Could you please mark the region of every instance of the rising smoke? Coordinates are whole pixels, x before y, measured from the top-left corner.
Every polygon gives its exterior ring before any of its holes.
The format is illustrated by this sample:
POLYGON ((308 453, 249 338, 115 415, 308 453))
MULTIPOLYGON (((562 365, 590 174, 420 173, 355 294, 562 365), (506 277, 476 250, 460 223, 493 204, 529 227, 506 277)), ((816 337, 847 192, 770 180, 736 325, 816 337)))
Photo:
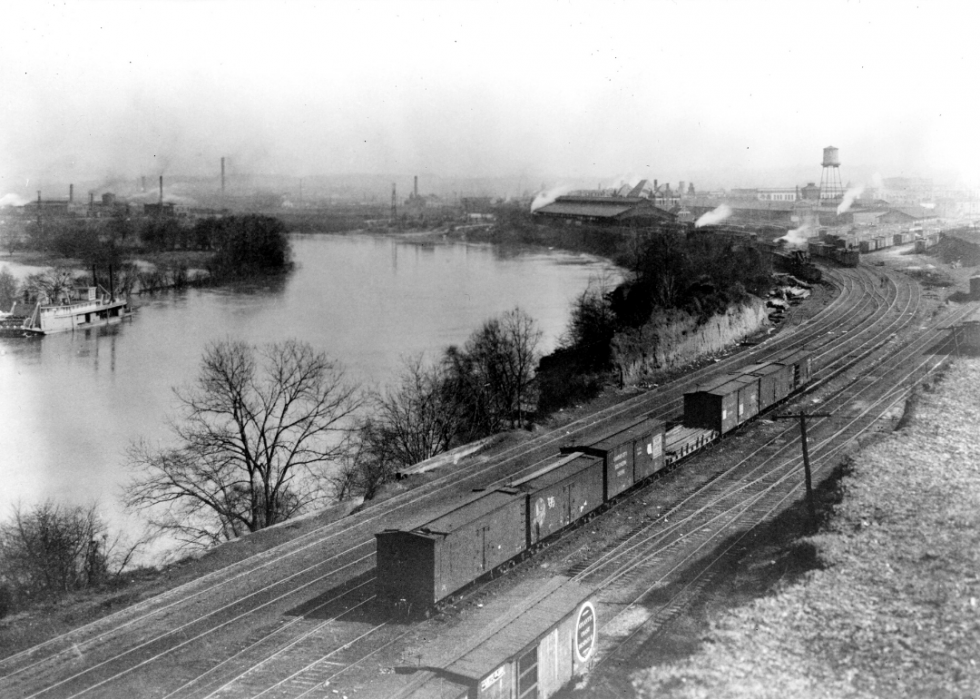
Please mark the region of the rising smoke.
POLYGON ((807 245, 808 237, 804 234, 812 227, 806 223, 795 229, 789 231, 783 236, 775 240, 785 242, 787 247, 794 248, 799 248, 807 245))
POLYGON ((848 189, 845 193, 842 201, 837 208, 837 214, 839 215, 849 210, 855 199, 856 199, 864 192, 864 186, 863 183, 848 189))
POLYGON ((0 197, 0 207, 13 206, 18 207, 23 206, 28 203, 29 200, 14 193, 9 193, 0 197))
POLYGON ((536 195, 532 202, 531 207, 532 212, 542 207, 555 201, 560 196, 573 190, 574 187, 567 185, 559 185, 536 195))
POLYGON ((722 204, 711 211, 706 213, 699 217, 695 223, 695 229, 703 226, 716 224, 731 216, 732 210, 727 204, 722 204))

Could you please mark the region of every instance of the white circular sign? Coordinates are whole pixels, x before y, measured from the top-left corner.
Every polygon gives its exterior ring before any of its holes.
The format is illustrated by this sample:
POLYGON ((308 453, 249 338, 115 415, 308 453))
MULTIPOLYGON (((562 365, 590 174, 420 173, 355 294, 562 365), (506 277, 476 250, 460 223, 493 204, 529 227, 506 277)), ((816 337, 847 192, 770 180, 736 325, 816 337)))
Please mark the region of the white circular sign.
POLYGON ((597 642, 597 619, 595 607, 590 601, 586 601, 581 606, 578 613, 575 628, 574 648, 576 660, 581 663, 587 662, 594 652, 597 642))

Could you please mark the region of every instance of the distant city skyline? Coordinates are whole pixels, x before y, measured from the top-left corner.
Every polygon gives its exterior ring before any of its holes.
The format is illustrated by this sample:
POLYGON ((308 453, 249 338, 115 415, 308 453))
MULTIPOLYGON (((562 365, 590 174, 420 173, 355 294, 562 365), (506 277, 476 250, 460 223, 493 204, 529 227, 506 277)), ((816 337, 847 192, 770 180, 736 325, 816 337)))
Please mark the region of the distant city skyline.
POLYGON ((73 182, 130 181, 142 175, 216 176, 222 155, 240 172, 303 176, 353 174, 390 177, 501 178, 527 181, 530 190, 567 181, 655 178, 664 181, 691 181, 702 188, 799 185, 819 180, 821 148, 832 145, 840 149, 844 182, 869 184, 872 177, 920 176, 980 185, 980 138, 975 127, 975 98, 963 81, 980 59, 965 3, 835 2, 812 6, 754 2, 541 2, 537 3, 335 2, 299 6, 266 2, 71 2, 47 7, 16 0, 5 7, 5 40, 0 47, 0 76, 5 102, 0 114, 0 192, 28 196, 73 182))

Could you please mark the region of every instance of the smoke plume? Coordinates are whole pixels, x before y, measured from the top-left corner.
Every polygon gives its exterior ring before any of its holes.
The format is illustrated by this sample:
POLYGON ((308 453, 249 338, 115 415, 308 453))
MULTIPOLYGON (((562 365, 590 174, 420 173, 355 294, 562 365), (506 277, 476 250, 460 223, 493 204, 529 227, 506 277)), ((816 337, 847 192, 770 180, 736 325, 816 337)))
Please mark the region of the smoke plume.
POLYGON ((531 205, 531 211, 533 212, 542 207, 555 201, 560 196, 572 191, 573 187, 568 185, 560 185, 535 195, 531 205))
POLYGON ((13 206, 22 206, 28 203, 28 200, 14 193, 9 193, 0 197, 0 207, 13 206))
POLYGON ((706 213, 699 217, 695 223, 695 229, 703 226, 716 224, 731 216, 732 210, 727 204, 722 204, 711 211, 706 213))
POLYGON ((788 231, 787 234, 782 237, 775 239, 778 241, 784 241, 789 248, 799 248, 804 246, 807 244, 808 238, 805 234, 810 228, 810 224, 803 224, 803 225, 795 229, 788 231))
POLYGON ((848 189, 845 193, 842 201, 837 208, 837 214, 839 215, 849 210, 855 199, 856 199, 864 192, 864 186, 863 183, 848 189))

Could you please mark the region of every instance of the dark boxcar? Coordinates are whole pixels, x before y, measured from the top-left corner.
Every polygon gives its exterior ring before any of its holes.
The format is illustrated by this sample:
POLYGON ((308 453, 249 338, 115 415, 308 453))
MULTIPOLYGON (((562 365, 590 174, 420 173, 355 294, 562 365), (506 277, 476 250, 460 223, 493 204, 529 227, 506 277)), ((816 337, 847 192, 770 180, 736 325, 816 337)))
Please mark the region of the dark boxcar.
POLYGON ((758 405, 760 413, 778 401, 777 395, 780 376, 786 372, 785 367, 766 363, 745 366, 742 371, 743 375, 757 377, 759 381, 758 405))
POLYGON ((809 353, 803 350, 791 350, 778 355, 772 359, 772 363, 784 365, 788 367, 792 367, 791 388, 791 392, 796 390, 808 384, 811 379, 811 358, 809 353))
POLYGON ((740 385, 738 392, 738 422, 740 424, 749 420, 758 414, 759 410, 759 378, 751 375, 742 375, 737 377, 733 380, 740 385))
POLYGON ((847 250, 841 253, 840 261, 844 266, 854 267, 858 266, 860 262, 860 253, 856 250, 847 250))
POLYGON ((548 466, 511 483, 510 486, 526 494, 527 500, 526 509, 528 544, 534 544, 564 529, 601 506, 603 502, 604 464, 603 459, 579 453, 572 453, 561 458, 548 466))
POLYGON ((562 453, 580 452, 601 457, 605 462, 605 482, 604 499, 608 500, 625 491, 635 483, 646 478, 664 467, 664 440, 665 426, 662 420, 648 416, 640 422, 615 433, 594 438, 586 436, 584 444, 578 444, 562 447, 562 453))
POLYGON ((725 434, 739 425, 738 408, 739 391, 744 388, 742 384, 736 381, 737 376, 723 375, 710 382, 698 386, 696 390, 684 394, 684 424, 689 427, 699 427, 725 434))
POLYGON ((514 492, 492 491, 411 531, 389 530, 376 534, 377 548, 377 593, 379 600, 385 603, 403 603, 416 610, 427 608, 503 563, 520 554, 526 549, 526 495, 514 492))
POLYGON ((642 425, 637 427, 639 431, 633 439, 634 456, 634 481, 639 482, 665 467, 665 441, 666 425, 662 420, 650 419, 642 425))

